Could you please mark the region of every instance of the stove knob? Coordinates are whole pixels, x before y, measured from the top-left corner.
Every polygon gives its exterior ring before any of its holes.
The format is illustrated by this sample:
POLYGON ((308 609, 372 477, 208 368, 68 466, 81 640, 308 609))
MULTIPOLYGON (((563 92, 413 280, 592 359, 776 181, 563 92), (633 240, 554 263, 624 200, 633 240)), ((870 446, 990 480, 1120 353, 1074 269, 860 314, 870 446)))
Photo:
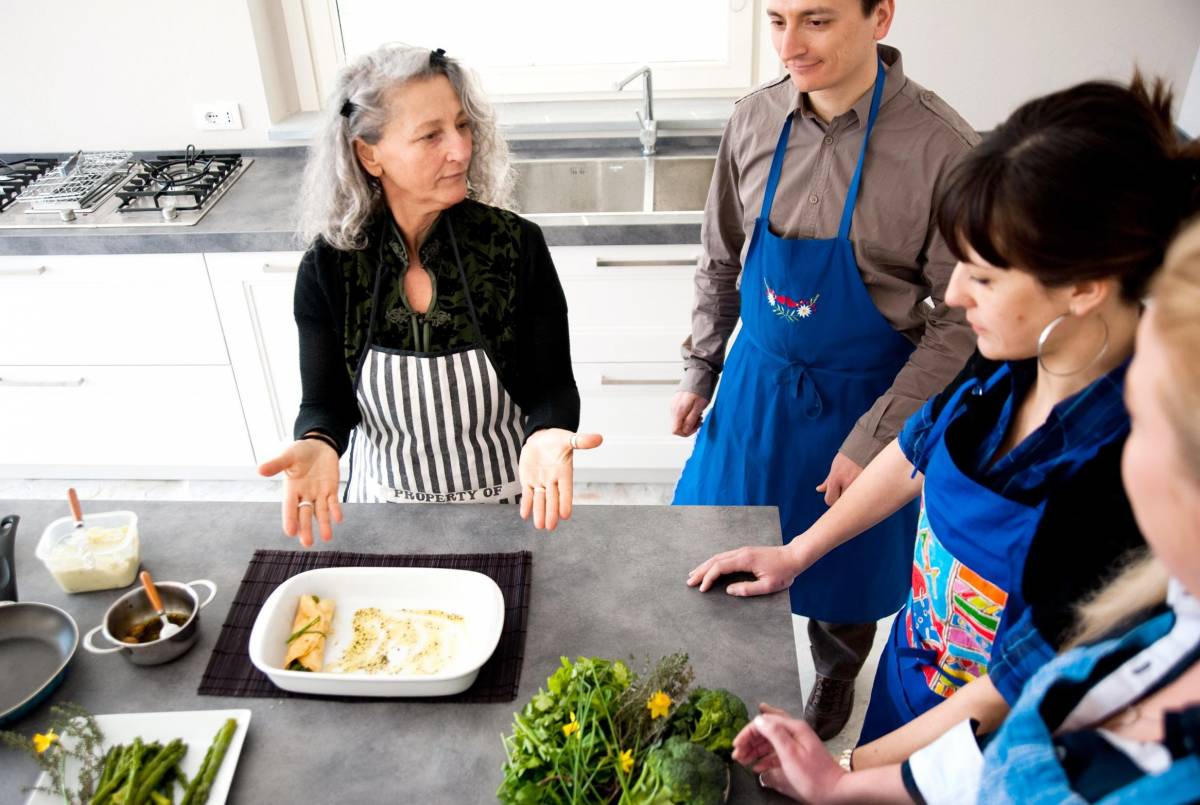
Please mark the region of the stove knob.
POLYGON ((65 209, 60 211, 60 217, 62 221, 67 222, 71 222, 76 220, 76 214, 74 210, 70 209, 65 209))
POLYGON ((178 212, 175 206, 171 205, 167 205, 162 208, 161 212, 162 216, 165 221, 174 221, 178 216, 178 212))

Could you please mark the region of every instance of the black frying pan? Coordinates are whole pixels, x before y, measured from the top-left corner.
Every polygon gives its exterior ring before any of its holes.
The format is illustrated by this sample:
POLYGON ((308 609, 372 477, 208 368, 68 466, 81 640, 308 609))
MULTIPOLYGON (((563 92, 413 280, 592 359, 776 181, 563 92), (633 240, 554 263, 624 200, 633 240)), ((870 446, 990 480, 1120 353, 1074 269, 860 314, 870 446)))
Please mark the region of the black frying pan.
POLYGON ((57 607, 39 603, 18 603, 14 562, 14 545, 19 516, 10 515, 0 520, 0 726, 16 720, 40 704, 61 682, 78 645, 79 633, 77 625, 71 616, 57 607))

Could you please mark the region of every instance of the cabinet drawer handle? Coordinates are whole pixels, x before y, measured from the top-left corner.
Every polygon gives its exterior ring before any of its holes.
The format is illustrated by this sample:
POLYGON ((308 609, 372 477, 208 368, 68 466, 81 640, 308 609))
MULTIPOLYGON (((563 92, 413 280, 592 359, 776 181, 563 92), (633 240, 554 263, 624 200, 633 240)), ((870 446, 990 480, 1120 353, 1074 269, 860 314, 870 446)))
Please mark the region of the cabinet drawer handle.
POLYGON ((664 386, 672 386, 676 385, 680 382, 680 378, 650 378, 646 379, 636 378, 630 378, 610 377, 606 375, 601 375, 600 380, 600 385, 605 386, 620 386, 641 385, 664 386))
POLYGON ((698 263, 699 257, 677 258, 657 258, 613 259, 597 257, 595 261, 596 268, 645 268, 684 267, 695 268, 698 263))
POLYGON ((78 387, 83 385, 86 379, 82 377, 76 379, 56 380, 26 380, 8 377, 0 377, 0 386, 21 387, 78 387))
POLYGON ((0 269, 0 276, 39 276, 43 274, 47 271, 47 266, 43 266, 14 268, 6 268, 0 269))
POLYGON ((286 274, 298 272, 298 265, 281 265, 266 263, 262 267, 262 272, 267 273, 286 274))

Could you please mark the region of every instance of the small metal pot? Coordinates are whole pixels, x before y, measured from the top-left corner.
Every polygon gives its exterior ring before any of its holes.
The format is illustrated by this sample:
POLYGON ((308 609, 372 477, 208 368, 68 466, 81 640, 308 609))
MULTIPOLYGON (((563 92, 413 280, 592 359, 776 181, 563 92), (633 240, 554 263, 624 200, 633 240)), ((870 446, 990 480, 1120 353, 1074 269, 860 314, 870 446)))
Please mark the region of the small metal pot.
POLYGON ((157 617, 144 589, 140 587, 121 596, 108 610, 102 623, 88 632, 82 642, 87 651, 98 654, 123 653, 134 665, 155 665, 168 662, 184 654, 194 645, 199 635, 199 611, 215 598, 216 586, 211 580, 199 579, 187 583, 171 582, 156 582, 166 615, 181 614, 187 617, 179 632, 168 638, 137 644, 122 642, 119 636, 127 636, 135 625, 157 617), (93 645, 93 637, 100 631, 113 647, 104 648, 93 645), (206 587, 209 592, 203 601, 192 586, 206 587))

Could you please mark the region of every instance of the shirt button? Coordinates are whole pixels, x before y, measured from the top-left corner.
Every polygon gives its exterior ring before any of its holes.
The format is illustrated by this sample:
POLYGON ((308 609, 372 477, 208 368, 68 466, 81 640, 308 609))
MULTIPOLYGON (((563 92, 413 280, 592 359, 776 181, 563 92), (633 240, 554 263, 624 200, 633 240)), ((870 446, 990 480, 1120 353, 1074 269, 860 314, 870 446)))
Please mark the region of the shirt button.
POLYGON ((826 145, 830 145, 833 143, 833 139, 831 136, 828 136, 824 137, 824 142, 826 145))
POLYGON ((819 200, 817 195, 813 194, 815 195, 810 195, 808 199, 810 204, 817 204, 819 200))

